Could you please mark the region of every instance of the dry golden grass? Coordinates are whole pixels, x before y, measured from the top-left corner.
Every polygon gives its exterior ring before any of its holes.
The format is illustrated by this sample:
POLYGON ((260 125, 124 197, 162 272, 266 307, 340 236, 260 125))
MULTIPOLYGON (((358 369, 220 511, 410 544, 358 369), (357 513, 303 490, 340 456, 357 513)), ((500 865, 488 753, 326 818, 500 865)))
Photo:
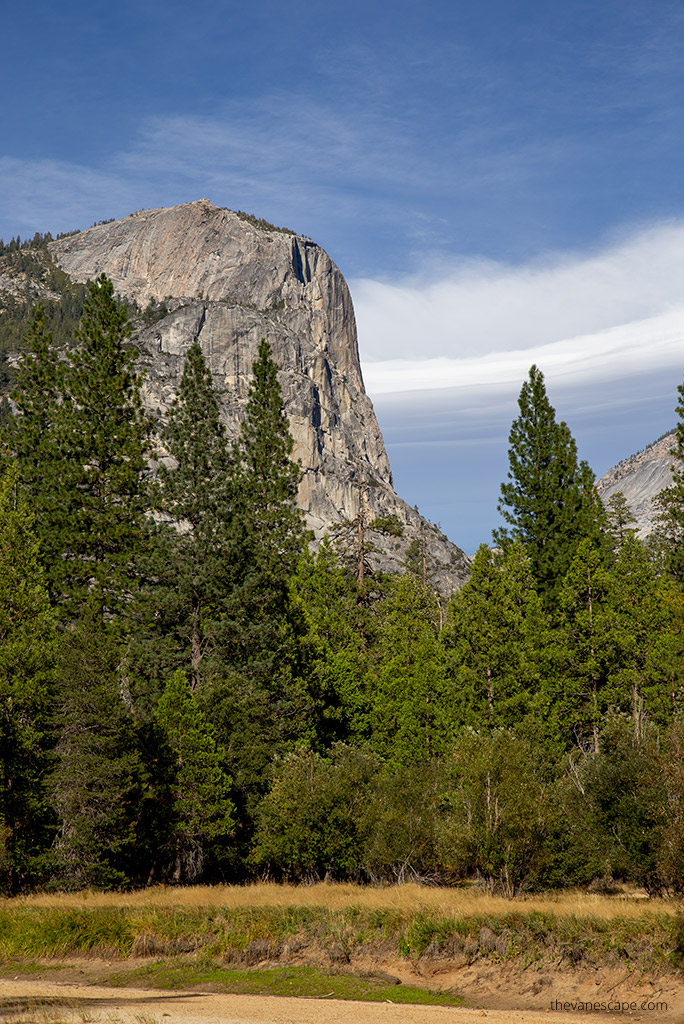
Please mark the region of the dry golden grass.
POLYGON ((375 910, 393 910, 405 913, 427 913, 445 918, 458 918, 477 915, 537 911, 602 919, 633 918, 648 913, 677 914, 682 905, 675 901, 650 899, 639 893, 628 893, 612 896, 574 892, 507 899, 491 895, 475 888, 438 888, 410 884, 377 888, 343 883, 296 886, 266 883, 247 886, 202 886, 179 888, 160 886, 130 893, 106 893, 89 891, 66 894, 35 895, 0 900, 0 910, 14 906, 66 908, 112 907, 129 908, 159 907, 176 908, 224 907, 230 908, 302 906, 338 910, 353 907, 375 910))

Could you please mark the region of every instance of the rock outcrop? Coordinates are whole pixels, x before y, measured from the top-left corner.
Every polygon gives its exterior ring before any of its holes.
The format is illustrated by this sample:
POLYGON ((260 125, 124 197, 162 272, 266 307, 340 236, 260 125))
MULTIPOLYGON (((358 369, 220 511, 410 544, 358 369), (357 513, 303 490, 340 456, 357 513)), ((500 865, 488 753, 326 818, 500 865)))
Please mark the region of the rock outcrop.
POLYGON ((670 453, 675 443, 675 433, 669 433, 638 453, 622 461, 605 473, 597 482, 597 490, 605 504, 615 493, 622 491, 635 517, 638 536, 645 538, 653 531, 655 512, 653 501, 657 494, 672 483, 671 471, 674 461, 670 453))
POLYGON ((361 500, 369 518, 392 515, 401 522, 401 535, 374 535, 376 565, 386 569, 399 568, 411 541, 426 542, 432 578, 441 591, 449 592, 467 576, 467 556, 394 493, 390 466, 372 404, 365 392, 359 363, 354 311, 345 280, 325 251, 306 238, 215 206, 205 199, 172 208, 140 211, 122 220, 103 224, 50 243, 51 257, 74 280, 83 282, 105 272, 119 294, 143 308, 153 305, 161 317, 136 336, 145 373, 144 398, 147 407, 163 418, 179 383, 185 353, 195 338, 199 341, 220 394, 222 414, 232 435, 237 432, 246 401, 252 364, 261 338, 268 340, 279 368, 286 410, 303 474, 299 498, 309 524, 318 539, 334 524, 357 517, 361 500))

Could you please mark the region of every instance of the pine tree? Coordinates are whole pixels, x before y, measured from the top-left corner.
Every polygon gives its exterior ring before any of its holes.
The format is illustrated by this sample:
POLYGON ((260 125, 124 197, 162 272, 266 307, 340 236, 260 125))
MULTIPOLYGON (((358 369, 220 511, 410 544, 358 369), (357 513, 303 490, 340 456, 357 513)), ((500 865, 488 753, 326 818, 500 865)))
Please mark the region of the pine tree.
POLYGON ((237 659, 244 669, 264 679, 272 675, 274 666, 281 662, 292 639, 290 582, 308 538, 302 513, 297 504, 297 495, 301 474, 300 466, 291 459, 294 445, 283 409, 282 395, 269 345, 262 340, 254 366, 245 417, 237 444, 239 467, 236 478, 239 493, 240 545, 242 560, 240 592, 235 594, 237 659))
POLYGON ((370 705, 368 693, 363 684, 369 665, 366 622, 359 622, 358 590, 355 575, 339 561, 327 534, 314 556, 306 552, 300 562, 292 582, 293 599, 300 610, 306 629, 304 641, 308 648, 307 678, 317 707, 315 736, 327 747, 334 739, 367 738, 369 733, 370 705))
POLYGON ((300 470, 291 458, 293 445, 283 407, 276 366, 266 343, 262 341, 254 368, 244 422, 236 445, 235 492, 232 529, 235 540, 231 569, 235 582, 221 622, 223 670, 215 672, 205 692, 199 695, 216 726, 219 739, 229 752, 229 764, 241 804, 241 819, 247 824, 265 787, 269 765, 276 755, 301 738, 310 735, 316 700, 305 679, 306 623, 297 602, 293 601, 290 582, 306 542, 303 518, 296 501, 300 470))
POLYGON ((623 492, 619 491, 610 497, 606 509, 607 531, 615 551, 619 551, 628 540, 636 535, 636 530, 633 525, 636 521, 636 517, 632 511, 623 492))
POLYGON ((121 677, 119 644, 95 613, 92 618, 82 620, 77 629, 65 630, 57 668, 59 695, 56 765, 50 781, 52 802, 60 822, 55 843, 56 879, 61 886, 76 889, 92 886, 105 888, 118 887, 147 876, 135 855, 143 775, 137 738, 131 713, 131 700, 121 677))
POLYGON ((598 751, 601 720, 611 703, 609 679, 618 662, 619 640, 619 625, 610 603, 611 589, 613 581, 603 552, 586 537, 579 544, 563 583, 560 600, 564 613, 563 632, 565 636, 564 648, 568 661, 560 699, 564 704, 568 722, 578 739, 589 737, 594 750, 598 751))
POLYGON ((681 585, 684 581, 684 383, 677 388, 679 397, 676 409, 678 420, 675 432, 675 444, 669 453, 676 459, 672 470, 672 484, 657 495, 655 502, 658 509, 657 538, 665 570, 681 585))
POLYGON ((67 400, 64 409, 67 455, 71 472, 68 481, 73 516, 72 531, 65 538, 64 555, 72 604, 92 603, 104 616, 129 599, 136 572, 135 562, 144 544, 147 500, 145 479, 151 424, 143 412, 135 366, 136 350, 125 343, 132 332, 125 308, 116 302, 112 283, 102 274, 90 287, 84 314, 75 336, 79 346, 74 350, 66 381, 67 400))
POLYGON ((175 466, 161 465, 154 499, 157 509, 166 519, 156 532, 156 548, 152 570, 156 583, 151 596, 157 625, 154 642, 160 643, 159 630, 165 635, 161 641, 174 648, 170 660, 187 667, 193 689, 201 683, 205 664, 222 653, 222 625, 236 581, 236 549, 239 541, 238 528, 234 521, 234 491, 233 468, 211 376, 199 345, 195 340, 188 350, 177 396, 169 411, 168 420, 162 438, 175 466))
POLYGON ((53 576, 61 572, 62 536, 69 519, 68 503, 64 499, 63 485, 67 470, 61 426, 65 363, 61 362, 51 334, 48 330, 45 310, 37 307, 25 342, 25 350, 19 365, 11 395, 15 409, 4 432, 4 439, 14 458, 21 485, 36 516, 35 529, 40 542, 41 554, 48 573, 48 585, 53 584, 53 576))
POLYGON ((576 444, 566 424, 556 422, 554 410, 547 397, 543 376, 536 366, 532 366, 528 380, 522 387, 518 402, 520 414, 511 426, 510 437, 508 482, 502 484, 498 510, 509 527, 494 532, 495 542, 504 546, 517 539, 525 546, 541 595, 549 602, 568 569, 578 543, 584 537, 599 538, 604 513, 594 486, 594 476, 585 461, 578 464, 576 444))
POLYGON ((0 830, 4 832, 4 871, 0 871, 0 888, 13 892, 25 884, 46 841, 49 818, 45 786, 50 740, 50 723, 54 700, 54 665, 57 637, 30 511, 17 481, 16 467, 10 467, 0 480, 0 830))
POLYGON ((392 579, 388 594, 380 610, 382 622, 379 639, 380 662, 370 682, 372 697, 372 743, 391 763, 408 764, 430 760, 443 751, 453 724, 453 703, 449 700, 442 655, 435 627, 435 598, 412 573, 392 579))
POLYGON ((170 817, 173 837, 173 878, 175 882, 196 880, 202 873, 208 844, 212 841, 230 836, 234 830, 234 806, 230 797, 231 780, 223 768, 225 753, 216 742, 213 729, 196 702, 187 679, 180 669, 169 680, 156 710, 156 720, 171 752, 172 772, 170 817))
POLYGON ((452 599, 442 639, 447 655, 451 679, 460 722, 477 729, 511 727, 535 709, 548 715, 543 698, 536 699, 547 669, 545 651, 549 644, 550 626, 537 594, 529 558, 520 542, 514 542, 503 552, 494 552, 485 545, 481 545, 475 556, 468 581, 452 599))
POLYGON ((88 603, 99 609, 100 616, 110 615, 129 601, 136 573, 134 564, 145 535, 146 486, 144 481, 151 423, 143 413, 134 366, 136 351, 126 343, 131 330, 124 307, 116 303, 111 282, 103 275, 89 285, 89 297, 76 335, 77 347, 59 360, 41 314, 37 313, 28 342, 28 353, 20 368, 14 396, 18 410, 8 435, 35 512, 51 593, 67 619, 74 619, 88 603))

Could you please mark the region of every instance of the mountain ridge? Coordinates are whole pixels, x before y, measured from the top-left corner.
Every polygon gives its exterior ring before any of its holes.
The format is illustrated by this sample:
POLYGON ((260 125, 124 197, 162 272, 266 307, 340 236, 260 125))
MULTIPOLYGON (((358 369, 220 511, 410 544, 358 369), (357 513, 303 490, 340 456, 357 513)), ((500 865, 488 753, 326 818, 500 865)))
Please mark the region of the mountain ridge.
POLYGON ((675 432, 671 431, 655 441, 639 452, 628 457, 609 469, 598 480, 596 486, 601 498, 606 504, 615 493, 622 491, 636 519, 635 527, 639 538, 644 539, 654 530, 656 513, 653 502, 658 493, 672 483, 672 467, 676 464, 671 452, 675 444, 675 432))

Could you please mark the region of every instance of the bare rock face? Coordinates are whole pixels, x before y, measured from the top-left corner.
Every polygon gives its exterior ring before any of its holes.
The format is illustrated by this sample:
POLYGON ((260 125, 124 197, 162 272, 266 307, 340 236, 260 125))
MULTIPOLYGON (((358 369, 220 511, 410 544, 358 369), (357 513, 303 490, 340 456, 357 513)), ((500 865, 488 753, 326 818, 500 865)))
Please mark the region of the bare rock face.
POLYGON ((672 475, 671 470, 674 464, 671 451, 675 444, 675 432, 666 435, 642 451, 622 461, 605 473, 597 482, 597 491, 605 504, 619 490, 623 493, 636 519, 637 535, 643 539, 653 531, 655 512, 653 501, 657 494, 672 483, 672 475))
POLYGON ((285 406, 295 444, 294 456, 304 471, 298 499, 318 540, 335 523, 355 518, 362 500, 368 517, 395 515, 402 524, 403 536, 373 537, 379 548, 374 561, 383 569, 399 569, 411 540, 427 541, 431 573, 440 591, 449 592, 467 577, 468 558, 395 494, 387 455, 372 404, 365 392, 359 361, 354 312, 346 282, 327 254, 311 240, 215 206, 205 199, 172 208, 140 211, 120 221, 103 224, 49 244, 52 258, 72 279, 83 282, 105 272, 119 294, 145 308, 150 303, 165 303, 165 315, 136 336, 145 375, 143 397, 148 408, 163 417, 177 390, 186 351, 195 338, 199 341, 219 392, 223 416, 232 436, 237 433, 247 398, 251 370, 261 339, 267 339, 279 368, 285 406))

